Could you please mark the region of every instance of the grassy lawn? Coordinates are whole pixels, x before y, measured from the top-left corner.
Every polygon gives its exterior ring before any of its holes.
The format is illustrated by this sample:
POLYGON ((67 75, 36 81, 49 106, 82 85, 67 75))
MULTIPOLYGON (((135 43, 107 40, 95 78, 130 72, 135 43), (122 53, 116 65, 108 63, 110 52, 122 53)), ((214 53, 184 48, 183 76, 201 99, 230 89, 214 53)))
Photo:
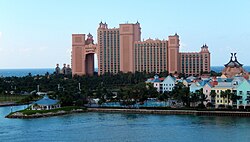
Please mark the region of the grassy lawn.
POLYGON ((18 95, 8 95, 10 94, 6 95, 0 94, 0 103, 3 102, 18 102, 25 98, 26 97, 28 96, 18 95))
POLYGON ((52 112, 53 113, 60 111, 66 111, 66 112, 78 109, 86 110, 86 108, 84 107, 70 106, 65 106, 67 107, 56 108, 58 109, 46 110, 29 110, 27 109, 19 111, 17 111, 27 115, 31 115, 33 114, 40 113, 40 114, 52 112))

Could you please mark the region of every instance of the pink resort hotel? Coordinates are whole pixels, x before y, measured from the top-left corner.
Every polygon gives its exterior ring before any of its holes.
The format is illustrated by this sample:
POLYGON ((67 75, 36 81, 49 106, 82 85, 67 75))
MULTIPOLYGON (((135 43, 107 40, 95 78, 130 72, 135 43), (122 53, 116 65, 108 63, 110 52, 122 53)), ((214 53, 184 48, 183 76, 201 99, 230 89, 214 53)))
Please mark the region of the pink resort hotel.
POLYGON ((93 75, 94 71, 94 54, 97 54, 98 62, 98 74, 100 75, 109 72, 109 73, 128 72, 145 72, 153 72, 157 73, 165 71, 169 71, 169 73, 183 73, 187 75, 198 75, 202 72, 210 72, 210 53, 207 45, 202 45, 200 52, 179 52, 180 45, 179 42, 179 37, 177 34, 168 36, 168 39, 164 40, 153 39, 141 40, 141 30, 140 23, 130 24, 120 24, 118 28, 108 28, 107 24, 101 22, 97 30, 97 44, 94 43, 93 36, 89 33, 86 38, 85 34, 72 34, 72 74, 75 75, 93 75))

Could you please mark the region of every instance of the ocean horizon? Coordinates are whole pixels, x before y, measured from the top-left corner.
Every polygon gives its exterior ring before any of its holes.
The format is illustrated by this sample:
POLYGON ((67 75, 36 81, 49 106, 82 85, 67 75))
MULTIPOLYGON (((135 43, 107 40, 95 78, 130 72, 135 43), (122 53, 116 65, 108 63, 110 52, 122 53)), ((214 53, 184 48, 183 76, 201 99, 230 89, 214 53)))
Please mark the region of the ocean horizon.
MULTIPOLYGON (((48 72, 49 74, 53 74, 55 70, 54 68, 26 68, 22 69, 0 69, 0 77, 9 77, 13 76, 20 77, 27 76, 30 72, 32 76, 41 75, 43 75, 47 73, 48 72)), ((219 72, 221 72, 223 70, 224 66, 211 66, 211 70, 212 70, 218 73, 219 72)), ((243 68, 248 72, 250 72, 250 66, 244 66, 243 68)), ((98 70, 98 68, 95 68, 96 73, 98 70)))

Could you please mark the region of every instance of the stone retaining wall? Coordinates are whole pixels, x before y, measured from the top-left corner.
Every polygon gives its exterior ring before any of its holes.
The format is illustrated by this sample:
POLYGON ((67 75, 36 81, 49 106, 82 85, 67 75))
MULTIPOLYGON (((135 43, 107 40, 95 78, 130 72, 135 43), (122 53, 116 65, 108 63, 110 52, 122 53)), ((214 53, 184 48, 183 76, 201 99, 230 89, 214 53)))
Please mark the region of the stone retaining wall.
POLYGON ((88 108, 88 111, 91 112, 99 112, 116 113, 128 113, 145 114, 157 114, 174 115, 199 115, 216 116, 239 116, 250 117, 250 112, 246 112, 232 111, 208 111, 190 110, 156 110, 138 109, 121 109, 103 108, 88 108))

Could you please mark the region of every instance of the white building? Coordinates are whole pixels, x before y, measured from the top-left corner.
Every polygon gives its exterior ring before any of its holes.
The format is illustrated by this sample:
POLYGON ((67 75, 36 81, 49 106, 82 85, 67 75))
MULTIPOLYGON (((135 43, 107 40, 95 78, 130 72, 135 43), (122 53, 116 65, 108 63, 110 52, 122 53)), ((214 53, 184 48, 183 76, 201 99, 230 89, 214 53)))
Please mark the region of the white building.
POLYGON ((161 84, 160 89, 163 94, 165 91, 172 91, 175 85, 175 78, 174 78, 169 75, 169 76, 166 77, 163 82, 161 82, 160 86, 161 84))
POLYGON ((155 75, 154 78, 153 82, 152 80, 153 85, 157 90, 158 92, 162 91, 160 89, 161 80, 160 80, 158 75, 155 75))

